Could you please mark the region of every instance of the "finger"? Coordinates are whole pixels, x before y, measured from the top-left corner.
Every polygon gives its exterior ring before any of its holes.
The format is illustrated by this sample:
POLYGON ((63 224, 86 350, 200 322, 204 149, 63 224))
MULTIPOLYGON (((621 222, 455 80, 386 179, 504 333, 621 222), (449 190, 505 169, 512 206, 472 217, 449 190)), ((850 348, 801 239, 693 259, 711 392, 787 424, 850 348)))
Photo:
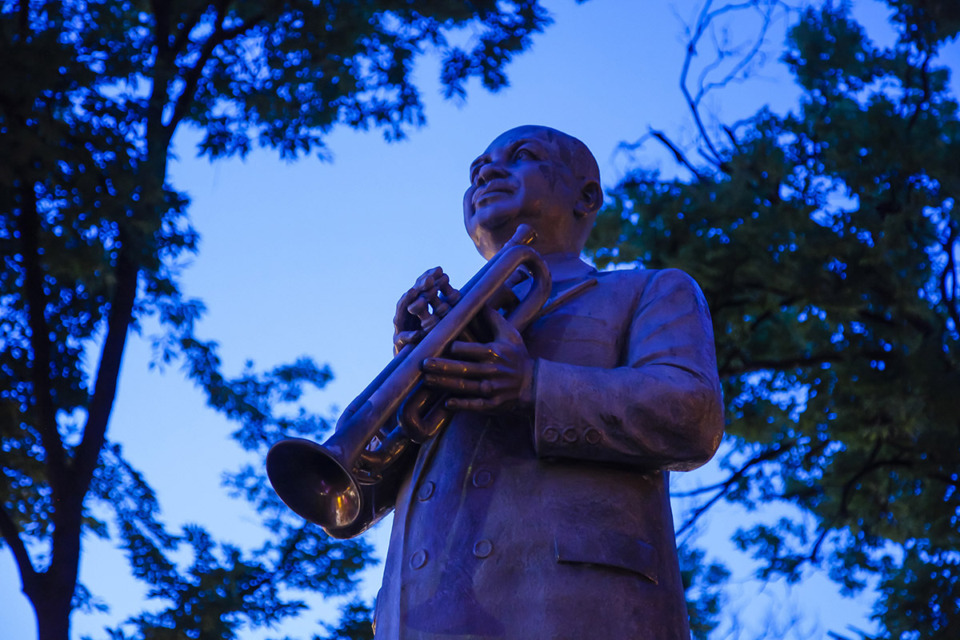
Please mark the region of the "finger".
POLYGON ((488 307, 484 307, 485 318, 494 331, 494 341, 500 341, 509 343, 515 345, 522 345, 523 341, 522 337, 515 327, 502 315, 495 310, 488 307))
POLYGON ((444 301, 437 299, 436 302, 432 302, 434 316, 441 319, 447 315, 452 308, 451 306, 444 301))
POLYGON ((416 298, 419 294, 415 289, 411 289, 404 294, 398 301, 394 319, 394 328, 399 331, 415 329, 418 323, 417 319, 408 312, 407 308, 416 298))
POLYGON ((483 343, 464 341, 454 341, 449 348, 449 355, 456 359, 461 359, 475 361, 485 361, 490 362, 503 359, 495 350, 491 348, 489 343, 483 343))
POLYGON ((413 288, 423 291, 434 287, 434 283, 444 275, 442 270, 439 266, 424 272, 417 280, 413 288))
POLYGON ((411 288, 403 294, 398 303, 398 309, 404 309, 418 297, 427 291, 433 289, 438 278, 444 275, 439 267, 427 271, 419 277, 411 288))
POLYGON ((410 331, 402 331, 397 333, 394 338, 394 347, 398 353, 402 348, 408 344, 416 344, 421 340, 425 332, 420 330, 412 330, 410 331))
POLYGON ((419 289, 413 288, 405 292, 398 301, 397 306, 398 312, 402 310, 405 311, 407 306, 419 295, 419 289))
POLYGON ((403 294, 398 302, 397 307, 398 315, 403 311, 407 311, 407 307, 414 302, 417 298, 430 291, 436 289, 434 284, 438 273, 442 275, 442 270, 438 267, 426 272, 418 278, 413 287, 403 294))
MULTIPOLYGON (((431 328, 426 325, 431 321, 431 315, 429 307, 429 300, 421 294, 414 301, 407 306, 407 312, 419 319, 421 326, 425 329, 431 328)), ((435 324, 435 319, 432 324, 435 324)))
POLYGON ((423 379, 424 384, 429 388, 447 393, 452 393, 461 395, 474 396, 483 395, 485 380, 469 379, 456 376, 430 375, 426 375, 423 379))
POLYGON ((428 331, 432 329, 439 321, 439 316, 434 315, 430 315, 425 319, 421 319, 421 326, 424 331, 428 331))
POLYGON ((433 315, 440 319, 442 318, 450 311, 451 307, 446 301, 441 298, 439 289, 435 287, 426 296, 433 311, 433 315))
POLYGON ((487 362, 470 362, 440 358, 428 358, 421 364, 421 369, 426 375, 451 376, 466 378, 475 378, 498 377, 505 372, 500 365, 487 362))
POLYGON ((398 301, 394 318, 394 325, 397 330, 411 330, 419 328, 421 322, 416 313, 412 313, 409 309, 410 305, 415 303, 423 294, 422 282, 419 280, 415 286, 404 293, 398 301))
POLYGON ((437 279, 436 284, 445 301, 449 303, 451 306, 456 304, 460 299, 460 292, 449 284, 449 278, 445 273, 443 276, 437 279))
POLYGON ((423 380, 428 387, 458 395, 485 398, 490 398, 504 395, 515 386, 508 381, 500 379, 469 379, 456 376, 426 375, 423 380))
POLYGON ((482 412, 487 411, 494 411, 508 405, 510 399, 505 395, 501 394, 490 398, 477 397, 467 398, 450 398, 445 401, 445 408, 456 411, 465 410, 482 412))

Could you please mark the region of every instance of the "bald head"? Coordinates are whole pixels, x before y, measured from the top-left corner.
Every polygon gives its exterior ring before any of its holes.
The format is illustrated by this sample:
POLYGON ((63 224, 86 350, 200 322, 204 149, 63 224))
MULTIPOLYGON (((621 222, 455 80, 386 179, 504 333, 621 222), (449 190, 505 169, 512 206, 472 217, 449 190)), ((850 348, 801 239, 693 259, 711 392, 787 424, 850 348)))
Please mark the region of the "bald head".
POLYGON ((570 169, 575 179, 593 180, 599 183, 600 177, 598 164, 593 154, 581 140, 564 132, 549 127, 538 125, 524 125, 505 132, 500 137, 509 136, 518 132, 525 134, 540 135, 557 146, 558 159, 570 169))
POLYGON ((498 136, 472 164, 470 170, 471 184, 464 196, 464 218, 467 229, 482 254, 489 258, 499 249, 521 222, 529 224, 537 231, 538 238, 534 245, 541 253, 579 253, 584 246, 602 201, 598 165, 592 153, 579 139, 550 127, 527 125, 512 129, 498 136))

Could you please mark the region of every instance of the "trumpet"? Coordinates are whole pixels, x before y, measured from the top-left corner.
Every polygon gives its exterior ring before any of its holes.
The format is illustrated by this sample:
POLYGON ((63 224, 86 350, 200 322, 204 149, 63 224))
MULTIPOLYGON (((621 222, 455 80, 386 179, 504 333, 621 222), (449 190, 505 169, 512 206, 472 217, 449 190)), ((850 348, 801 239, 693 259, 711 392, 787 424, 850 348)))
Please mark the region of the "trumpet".
POLYGON ((530 245, 537 235, 531 227, 522 223, 508 243, 460 290, 460 298, 417 344, 407 344, 354 401, 346 408, 333 433, 323 444, 300 438, 283 439, 272 446, 266 458, 267 475, 281 500, 298 515, 320 526, 334 538, 351 538, 365 531, 390 510, 403 476, 415 457, 420 445, 433 437, 451 420, 452 412, 443 406, 447 396, 424 387, 420 365, 424 359, 441 356, 453 341, 483 334, 482 313, 486 306, 503 312, 506 320, 520 332, 539 314, 551 292, 551 277, 545 262, 530 245), (515 295, 509 285, 514 274, 522 268, 530 277, 530 287, 522 299, 515 295))

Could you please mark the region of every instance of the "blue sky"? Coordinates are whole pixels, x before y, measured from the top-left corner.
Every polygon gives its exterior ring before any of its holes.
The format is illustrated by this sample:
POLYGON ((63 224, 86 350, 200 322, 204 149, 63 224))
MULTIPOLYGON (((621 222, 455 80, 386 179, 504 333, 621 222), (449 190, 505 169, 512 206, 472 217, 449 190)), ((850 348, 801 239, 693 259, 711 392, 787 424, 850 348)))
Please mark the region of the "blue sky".
MULTIPOLYGON (((441 264, 456 285, 465 282, 483 263, 462 228, 460 204, 470 162, 499 132, 524 123, 546 124, 580 137, 597 155, 606 189, 614 186, 630 164, 617 145, 641 137, 652 125, 681 142, 692 139, 692 127, 677 84, 684 48, 683 21, 692 22, 699 1, 670 2, 546 0, 556 22, 507 68, 511 87, 493 95, 472 84, 464 104, 441 100, 436 60, 426 57, 416 68, 429 123, 401 143, 386 144, 378 132, 336 131, 328 140, 332 164, 309 158, 290 164, 265 151, 214 164, 195 158, 196 134, 185 129, 176 140, 179 159, 171 165, 171 183, 192 196, 191 218, 202 235, 201 251, 183 275, 186 294, 204 299, 208 309, 199 334, 220 341, 226 371, 237 372, 248 358, 264 369, 306 354, 330 364, 337 379, 325 390, 307 397, 311 407, 331 415, 358 394, 391 357, 391 321, 397 297, 425 270, 441 264)), ((233 427, 204 406, 203 396, 175 371, 148 371, 149 343, 135 336, 126 355, 110 434, 158 492, 169 525, 199 522, 220 537, 243 544, 260 536, 247 506, 229 499, 219 485, 220 474, 244 461, 239 449, 226 437, 233 427)), ((803 620, 796 637, 819 637, 850 624, 869 629, 865 601, 842 600, 830 582, 812 573, 801 585, 761 587, 750 579, 750 563, 737 561, 730 609, 743 609, 741 636, 789 625, 794 616, 803 620)), ((144 587, 129 577, 125 559, 113 544, 86 538, 81 580, 113 607, 109 615, 73 616, 74 636, 104 637, 101 628, 142 610, 144 587)), ((777 111, 790 108, 797 91, 773 60, 751 82, 731 88, 708 101, 708 109, 730 122, 768 104, 777 111)), ((35 640, 33 619, 8 552, 0 549, 0 640, 35 640)), ((731 548, 722 542, 743 518, 730 510, 713 515, 703 534, 713 553, 727 555, 731 548)), ((272 635, 309 634, 331 610, 319 602, 316 610, 272 635)), ((856 13, 882 29, 885 11, 875 0, 855 0, 856 13)), ((635 158, 645 166, 675 171, 670 159, 652 144, 635 158)), ((363 592, 371 597, 379 583, 379 567, 370 570, 363 592)), ((706 468, 680 481, 706 484, 716 471, 706 468)), ((383 558, 388 522, 371 532, 383 558)), ((778 57, 783 30, 771 33, 770 58, 778 57)), ((958 48, 954 45, 941 61, 956 67, 958 48)), ((243 634, 245 639, 266 637, 263 630, 243 634)))

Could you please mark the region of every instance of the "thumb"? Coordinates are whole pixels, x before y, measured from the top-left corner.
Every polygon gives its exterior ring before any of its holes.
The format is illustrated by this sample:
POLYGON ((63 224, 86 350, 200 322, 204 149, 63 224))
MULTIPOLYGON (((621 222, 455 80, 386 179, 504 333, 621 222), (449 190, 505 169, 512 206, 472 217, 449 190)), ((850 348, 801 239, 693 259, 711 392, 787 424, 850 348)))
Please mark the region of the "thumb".
POLYGON ((485 304, 483 312, 486 320, 493 331, 494 341, 505 342, 512 344, 519 345, 523 344, 522 338, 516 328, 502 315, 498 311, 485 304))

